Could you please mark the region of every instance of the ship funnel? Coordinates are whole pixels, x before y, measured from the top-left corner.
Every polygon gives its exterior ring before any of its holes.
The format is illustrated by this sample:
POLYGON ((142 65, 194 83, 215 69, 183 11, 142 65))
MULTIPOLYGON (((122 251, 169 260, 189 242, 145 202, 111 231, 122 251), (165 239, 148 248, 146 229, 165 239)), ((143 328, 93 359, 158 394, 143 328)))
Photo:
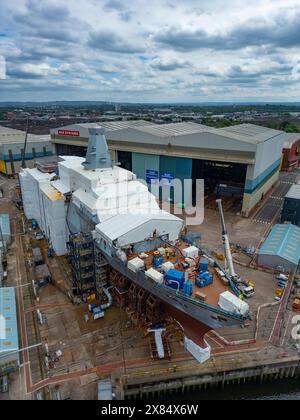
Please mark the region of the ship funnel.
POLYGON ((112 163, 105 135, 105 130, 101 127, 89 128, 89 139, 88 148, 86 156, 86 161, 82 164, 86 170, 91 170, 111 168, 112 167, 112 163))

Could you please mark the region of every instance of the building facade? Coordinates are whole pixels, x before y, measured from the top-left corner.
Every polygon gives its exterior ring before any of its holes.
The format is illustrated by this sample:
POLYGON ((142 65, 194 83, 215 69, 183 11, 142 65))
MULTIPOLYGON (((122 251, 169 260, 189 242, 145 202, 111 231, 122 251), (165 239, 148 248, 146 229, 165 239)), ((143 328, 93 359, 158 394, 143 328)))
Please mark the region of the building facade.
MULTIPOLYGON (((22 165, 22 161, 24 153, 24 149, 26 133, 21 131, 0 126, 0 172, 6 175, 13 175, 19 173, 22 165)), ((51 141, 50 136, 42 136, 29 134, 27 137, 27 143, 25 155, 25 159, 26 167, 33 168, 36 159, 53 156, 53 147, 51 141)))
POLYGON ((284 144, 283 151, 283 156, 282 169, 285 171, 292 171, 294 168, 299 167, 300 157, 300 133, 295 133, 297 134, 289 134, 287 139, 284 144))
POLYGON ((282 220, 281 218, 282 223, 289 222, 295 225, 300 227, 300 184, 296 185, 296 184, 292 186, 290 190, 285 197, 284 202, 282 213, 282 220))
MULTIPOLYGON (((192 180, 191 184, 185 188, 183 200, 186 205, 191 205, 195 199, 195 179, 204 179, 206 188, 206 195, 214 194, 219 184, 227 186, 229 191, 233 191, 232 186, 239 186, 241 190, 242 212, 247 217, 277 181, 282 162, 282 147, 287 138, 287 133, 259 126, 244 124, 221 129, 217 129, 194 123, 180 123, 160 125, 152 124, 141 121, 123 121, 111 123, 100 123, 105 129, 109 147, 113 160, 120 162, 121 166, 132 171, 140 178, 144 180, 149 184, 156 180, 168 182, 178 179, 182 181, 188 179, 192 180)), ((75 154, 81 156, 85 155, 88 139, 88 129, 94 124, 77 124, 51 130, 51 138, 58 155, 75 154)))
POLYGON ((292 273, 296 270, 299 264, 300 256, 300 228, 291 224, 278 224, 274 226, 266 240, 259 251, 258 256, 258 264, 263 267, 272 268, 276 270, 285 271, 292 273))

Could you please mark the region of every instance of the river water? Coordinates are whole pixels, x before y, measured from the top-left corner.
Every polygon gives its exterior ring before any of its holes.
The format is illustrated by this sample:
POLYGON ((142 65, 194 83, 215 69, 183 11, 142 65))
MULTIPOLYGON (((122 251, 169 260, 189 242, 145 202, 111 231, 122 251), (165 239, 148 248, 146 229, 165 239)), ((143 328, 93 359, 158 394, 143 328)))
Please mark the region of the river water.
POLYGON ((273 382, 267 382, 261 385, 256 383, 254 383, 236 386, 229 386, 224 389, 211 389, 204 391, 196 391, 193 393, 185 394, 181 399, 192 400, 300 400, 300 379, 296 380, 285 380, 273 382))

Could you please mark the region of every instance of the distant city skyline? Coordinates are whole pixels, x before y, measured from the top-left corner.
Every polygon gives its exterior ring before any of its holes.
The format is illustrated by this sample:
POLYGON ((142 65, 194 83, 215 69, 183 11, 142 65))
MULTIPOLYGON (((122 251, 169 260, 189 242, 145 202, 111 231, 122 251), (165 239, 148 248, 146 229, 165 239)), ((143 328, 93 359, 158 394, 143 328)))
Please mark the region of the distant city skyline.
POLYGON ((0 0, 0 54, 6 61, 6 79, 0 81, 0 101, 78 101, 82 100, 143 103, 260 102, 299 102, 300 82, 300 7, 299 0, 253 0, 250 5, 241 0, 188 0, 184 2, 172 0, 133 0, 129 2, 118 0, 66 0, 62 2, 55 0, 15 0, 11 3, 0 0))

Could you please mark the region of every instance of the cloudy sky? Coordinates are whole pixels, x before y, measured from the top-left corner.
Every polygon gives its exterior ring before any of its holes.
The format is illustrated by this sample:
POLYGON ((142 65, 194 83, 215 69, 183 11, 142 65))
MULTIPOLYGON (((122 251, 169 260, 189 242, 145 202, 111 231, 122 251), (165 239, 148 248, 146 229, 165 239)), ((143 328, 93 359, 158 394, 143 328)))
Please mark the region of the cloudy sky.
POLYGON ((178 102, 271 100, 276 101, 300 101, 300 0, 226 0, 43 0, 0 0, 0 54, 6 60, 6 80, 0 80, 0 100, 104 100, 134 102, 178 102))

